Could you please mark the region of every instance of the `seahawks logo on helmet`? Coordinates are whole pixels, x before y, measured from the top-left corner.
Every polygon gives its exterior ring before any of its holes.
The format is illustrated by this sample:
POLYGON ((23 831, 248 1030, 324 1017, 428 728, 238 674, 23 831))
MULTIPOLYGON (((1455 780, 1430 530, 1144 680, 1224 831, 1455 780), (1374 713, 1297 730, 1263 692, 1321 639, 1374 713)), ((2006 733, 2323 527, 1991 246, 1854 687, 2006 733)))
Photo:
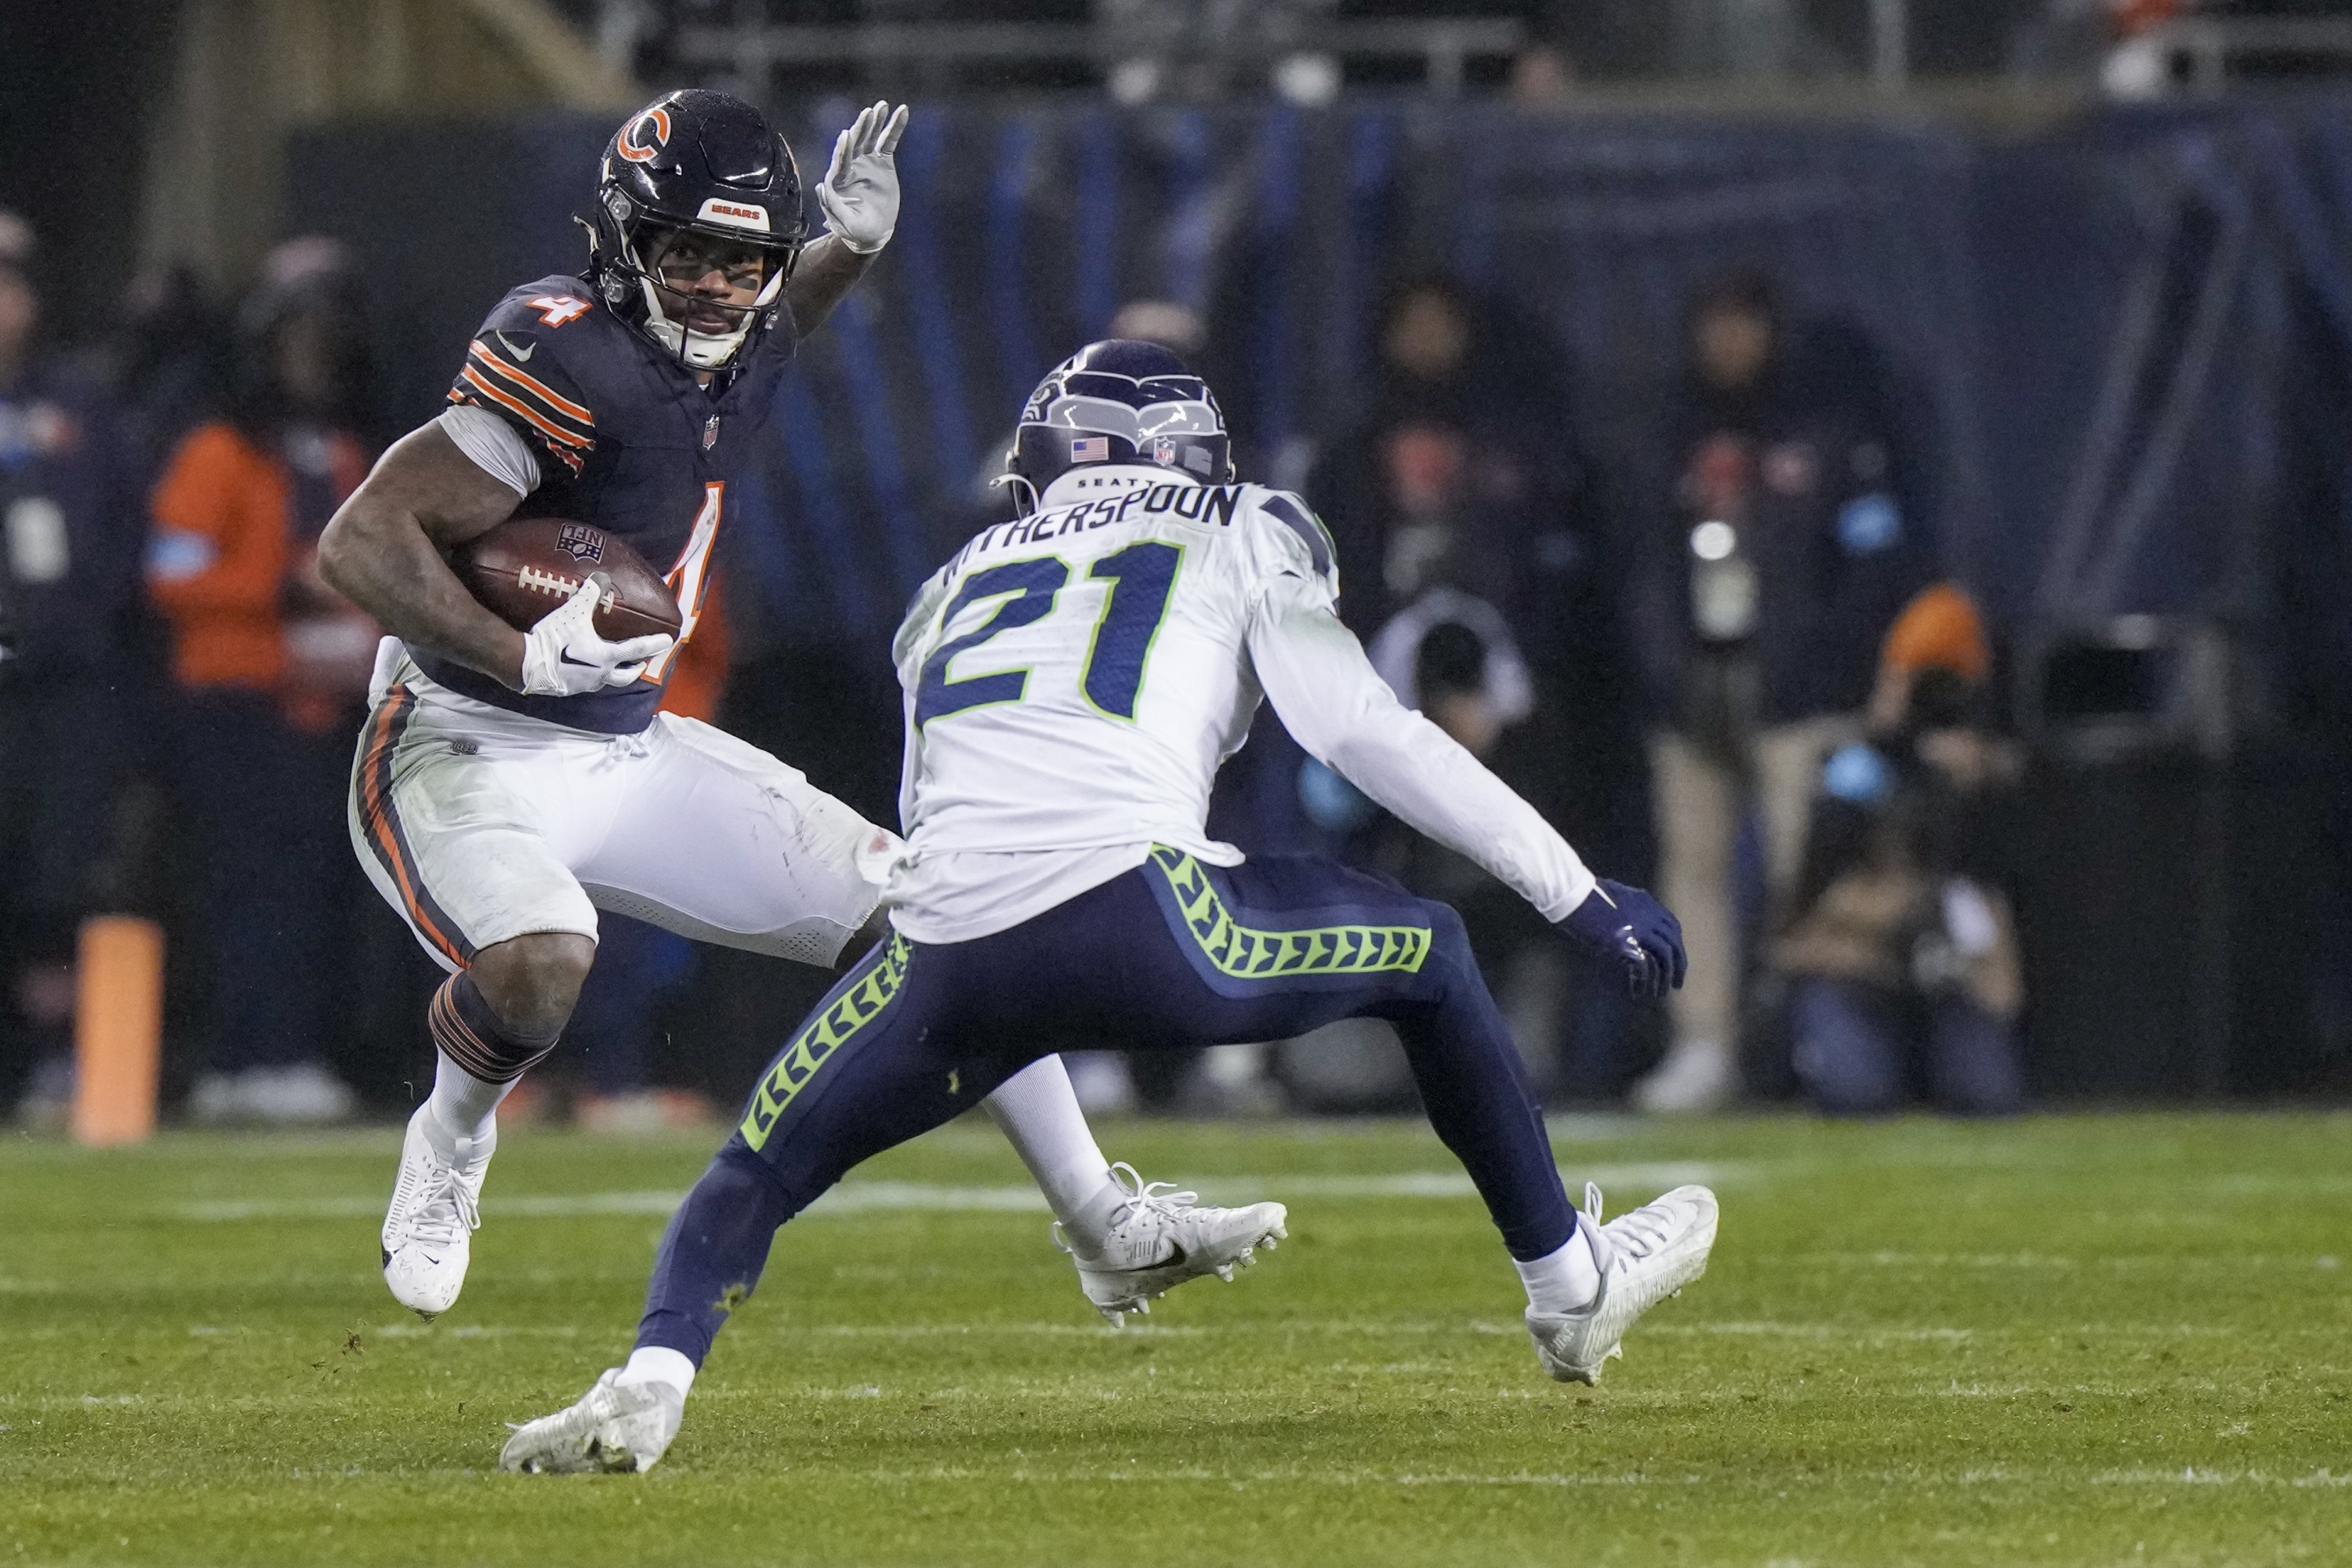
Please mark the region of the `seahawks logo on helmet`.
POLYGON ((1206 484, 1231 483, 1230 437, 1213 394, 1171 349, 1136 340, 1109 340, 1089 344, 1046 375, 1027 401, 1002 483, 1013 488, 1021 514, 1034 510, 1044 489, 1075 465, 1148 463, 1171 468, 1206 484))

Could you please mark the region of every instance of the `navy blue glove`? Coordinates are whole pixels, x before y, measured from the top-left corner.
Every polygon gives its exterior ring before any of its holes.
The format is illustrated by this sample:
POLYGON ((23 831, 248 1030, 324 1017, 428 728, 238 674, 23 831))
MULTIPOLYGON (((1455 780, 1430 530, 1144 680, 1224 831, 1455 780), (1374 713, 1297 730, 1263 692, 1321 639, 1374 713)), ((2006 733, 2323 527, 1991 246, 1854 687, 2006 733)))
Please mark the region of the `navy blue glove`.
POLYGON ((1680 925, 1675 917, 1645 890, 1604 879, 1598 881, 1595 890, 1559 924, 1578 942, 1622 968, 1630 994, 1637 998, 1655 997, 1684 984, 1686 963, 1680 925))

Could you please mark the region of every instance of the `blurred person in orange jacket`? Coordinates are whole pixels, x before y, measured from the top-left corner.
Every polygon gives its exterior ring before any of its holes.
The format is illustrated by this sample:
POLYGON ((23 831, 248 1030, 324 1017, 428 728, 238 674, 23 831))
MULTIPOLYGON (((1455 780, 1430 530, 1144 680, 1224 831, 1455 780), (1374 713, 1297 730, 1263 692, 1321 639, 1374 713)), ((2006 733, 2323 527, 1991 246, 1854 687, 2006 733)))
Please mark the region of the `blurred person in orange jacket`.
POLYGON ((363 904, 341 847, 348 737, 363 705, 378 628, 318 576, 316 542, 329 518, 365 475, 366 458, 354 431, 363 379, 355 307, 336 251, 314 239, 283 246, 240 315, 229 416, 197 426, 180 442, 152 495, 148 582, 152 599, 172 625, 177 713, 176 782, 193 842, 197 902, 213 951, 209 969, 209 1044, 188 1103, 198 1121, 318 1122, 347 1116, 353 1097, 329 1068, 332 942, 349 909, 363 904))

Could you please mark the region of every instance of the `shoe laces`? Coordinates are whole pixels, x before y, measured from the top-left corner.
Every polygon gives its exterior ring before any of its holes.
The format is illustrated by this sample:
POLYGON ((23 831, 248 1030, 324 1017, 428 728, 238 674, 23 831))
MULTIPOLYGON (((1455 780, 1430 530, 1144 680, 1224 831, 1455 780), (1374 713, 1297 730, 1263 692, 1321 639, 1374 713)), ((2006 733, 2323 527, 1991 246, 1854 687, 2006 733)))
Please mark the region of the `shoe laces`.
MULTIPOLYGON (((1199 1196, 1196 1191, 1177 1189, 1172 1183, 1146 1183, 1131 1164, 1120 1161, 1108 1167, 1111 1178, 1128 1196, 1113 1213, 1108 1228, 1112 1234, 1139 1220, 1154 1220, 1167 1226, 1182 1222, 1197 1207, 1199 1196)), ((1072 1245, 1063 1226, 1056 1221, 1048 1231, 1054 1245, 1062 1252, 1076 1255, 1077 1249, 1072 1245)))
MULTIPOLYGON (((1629 1211, 1609 1224, 1612 1242, 1636 1258, 1645 1257, 1660 1248, 1671 1238, 1674 1229, 1673 1216, 1654 1203, 1629 1211)), ((1595 1184, 1587 1184, 1587 1212, 1597 1228, 1601 1223, 1601 1193, 1595 1184)))
POLYGON ((432 1162, 432 1173, 420 1184, 424 1190, 405 1218, 408 1238, 429 1247, 447 1247, 463 1234, 480 1227, 478 1203, 457 1163, 442 1162, 436 1154, 432 1162))
POLYGON ((1113 1180, 1130 1195, 1113 1216, 1114 1228, 1145 1217, 1171 1223, 1183 1217, 1182 1212, 1198 1205, 1198 1193, 1191 1190, 1178 1190, 1172 1183, 1145 1183, 1134 1167, 1122 1161, 1108 1168, 1113 1180))

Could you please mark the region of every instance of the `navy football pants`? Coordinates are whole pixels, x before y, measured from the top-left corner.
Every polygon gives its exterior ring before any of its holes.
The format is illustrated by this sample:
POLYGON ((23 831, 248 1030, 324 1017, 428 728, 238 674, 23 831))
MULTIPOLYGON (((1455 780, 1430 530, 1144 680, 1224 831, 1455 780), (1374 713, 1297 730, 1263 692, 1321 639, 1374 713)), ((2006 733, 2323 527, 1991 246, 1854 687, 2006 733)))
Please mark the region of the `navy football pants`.
POLYGON ((738 1128, 673 1218, 662 1243, 636 1342, 674 1348, 700 1363, 730 1306, 757 1284, 776 1229, 866 1158, 954 1118, 1039 1056, 1073 1047, 1181 1048, 1291 1037, 1343 1017, 1386 1018, 1401 1037, 1433 1129, 1468 1170, 1514 1258, 1534 1259, 1565 1245, 1576 1225, 1519 1059, 1453 910, 1373 878, 1315 859, 1271 858, 1223 870, 1163 847, 1147 863, 1011 930, 961 943, 923 945, 896 935, 869 952, 821 1004, 771 1065, 738 1128))

